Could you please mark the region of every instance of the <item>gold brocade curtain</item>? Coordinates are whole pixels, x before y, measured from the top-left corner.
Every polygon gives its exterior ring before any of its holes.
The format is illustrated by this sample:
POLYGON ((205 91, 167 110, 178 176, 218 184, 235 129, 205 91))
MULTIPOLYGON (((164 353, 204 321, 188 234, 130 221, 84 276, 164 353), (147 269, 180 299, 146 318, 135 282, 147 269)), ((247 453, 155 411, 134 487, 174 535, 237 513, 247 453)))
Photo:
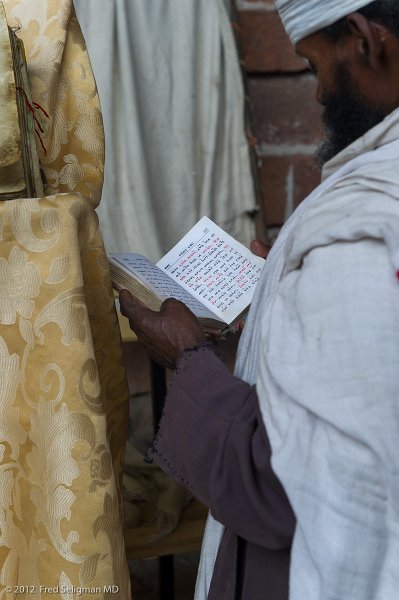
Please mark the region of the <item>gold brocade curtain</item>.
POLYGON ((33 98, 49 115, 47 132, 42 136, 41 159, 47 178, 44 198, 0 201, 0 598, 61 598, 65 600, 86 599, 130 599, 129 578, 125 556, 119 483, 127 428, 127 387, 122 361, 120 340, 107 263, 95 209, 100 197, 103 173, 103 128, 97 93, 84 41, 70 0, 3 0, 10 25, 17 28, 25 46, 33 98))

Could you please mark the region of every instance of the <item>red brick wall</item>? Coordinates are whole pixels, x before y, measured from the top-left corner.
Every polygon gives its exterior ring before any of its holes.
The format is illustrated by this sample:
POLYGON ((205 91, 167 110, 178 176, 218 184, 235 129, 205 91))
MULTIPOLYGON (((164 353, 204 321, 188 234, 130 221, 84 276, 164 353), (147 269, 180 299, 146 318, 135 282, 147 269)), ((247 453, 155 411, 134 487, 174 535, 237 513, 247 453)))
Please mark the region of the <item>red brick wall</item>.
POLYGON ((314 76, 307 71, 305 62, 297 56, 285 32, 272 0, 232 0, 235 4, 234 26, 245 75, 252 133, 256 141, 255 146, 261 198, 263 206, 263 223, 271 238, 301 200, 309 194, 320 181, 320 175, 313 163, 312 156, 321 138, 320 109, 315 99, 316 84, 314 76))

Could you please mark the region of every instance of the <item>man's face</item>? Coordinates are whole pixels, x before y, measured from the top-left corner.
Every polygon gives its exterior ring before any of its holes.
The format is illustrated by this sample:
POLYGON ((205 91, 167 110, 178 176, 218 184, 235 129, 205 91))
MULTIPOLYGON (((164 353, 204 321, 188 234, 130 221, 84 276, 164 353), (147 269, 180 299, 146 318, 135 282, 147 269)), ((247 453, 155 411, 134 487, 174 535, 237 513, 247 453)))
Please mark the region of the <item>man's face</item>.
POLYGON ((311 69, 317 76, 317 100, 323 107, 322 120, 325 132, 325 137, 315 154, 315 161, 320 168, 329 160, 381 121, 390 112, 365 97, 362 93, 362 85, 356 80, 357 70, 348 60, 348 54, 345 44, 336 43, 330 40, 319 31, 299 42, 296 47, 297 53, 307 59, 311 69))

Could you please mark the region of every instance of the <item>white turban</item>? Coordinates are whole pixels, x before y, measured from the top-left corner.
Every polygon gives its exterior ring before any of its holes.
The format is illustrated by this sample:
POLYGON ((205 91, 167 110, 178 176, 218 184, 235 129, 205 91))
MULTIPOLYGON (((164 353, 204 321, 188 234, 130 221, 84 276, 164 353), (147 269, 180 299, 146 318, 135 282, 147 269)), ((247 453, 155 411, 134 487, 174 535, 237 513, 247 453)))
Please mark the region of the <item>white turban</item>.
POLYGON ((294 45, 302 39, 313 33, 330 25, 352 12, 371 3, 371 0, 274 0, 285 28, 291 40, 294 45))

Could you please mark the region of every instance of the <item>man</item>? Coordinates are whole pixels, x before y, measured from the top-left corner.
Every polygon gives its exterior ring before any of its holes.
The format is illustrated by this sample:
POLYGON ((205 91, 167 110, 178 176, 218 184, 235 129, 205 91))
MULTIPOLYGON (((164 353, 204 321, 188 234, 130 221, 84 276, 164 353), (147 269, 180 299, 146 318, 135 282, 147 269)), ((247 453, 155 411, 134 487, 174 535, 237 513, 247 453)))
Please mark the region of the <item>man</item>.
POLYGON ((200 326, 188 310, 174 299, 165 302, 159 315, 145 309, 126 292, 121 293, 121 308, 152 357, 171 368, 177 366, 166 404, 165 413, 152 453, 155 460, 202 499, 225 530, 210 517, 206 531, 196 592, 196 599, 242 600, 389 600, 397 597, 399 581, 399 468, 396 449, 399 430, 399 378, 396 370, 399 359, 399 285, 397 279, 399 258, 399 7, 396 1, 282 0, 275 2, 298 53, 306 58, 318 77, 317 100, 323 104, 327 138, 318 152, 319 164, 325 161, 322 184, 304 201, 284 227, 267 260, 240 343, 234 378, 206 345, 200 326), (289 591, 285 580, 290 567, 289 591), (291 560, 288 552, 293 538, 291 560))

